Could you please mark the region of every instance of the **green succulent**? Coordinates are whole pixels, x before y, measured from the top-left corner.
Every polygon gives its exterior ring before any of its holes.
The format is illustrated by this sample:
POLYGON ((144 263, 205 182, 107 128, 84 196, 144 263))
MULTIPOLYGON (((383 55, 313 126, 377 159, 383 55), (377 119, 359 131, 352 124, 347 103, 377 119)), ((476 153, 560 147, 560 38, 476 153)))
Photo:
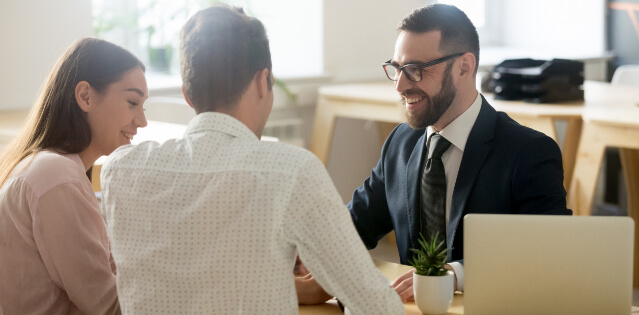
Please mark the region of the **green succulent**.
POLYGON ((409 249, 416 254, 413 259, 409 260, 410 265, 416 269, 415 273, 424 276, 442 276, 446 275, 447 271, 444 267, 447 262, 447 257, 448 249, 446 248, 444 239, 438 243, 438 232, 433 236, 430 241, 427 241, 423 234, 420 233, 420 238, 418 241, 420 245, 420 249, 409 249))

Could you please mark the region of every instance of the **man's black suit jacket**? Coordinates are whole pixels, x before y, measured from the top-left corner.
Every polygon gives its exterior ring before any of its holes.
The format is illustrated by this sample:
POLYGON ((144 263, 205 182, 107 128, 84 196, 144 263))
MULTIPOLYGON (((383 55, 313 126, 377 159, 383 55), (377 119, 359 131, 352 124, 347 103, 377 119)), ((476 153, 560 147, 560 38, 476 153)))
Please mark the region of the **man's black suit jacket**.
MULTIPOLYGON (((572 214, 566 207, 566 192, 563 186, 563 171, 561 153, 555 141, 542 133, 520 125, 504 113, 495 111, 483 97, 480 112, 470 134, 463 155, 452 198, 447 234, 447 245, 453 248, 448 257, 449 261, 463 261, 463 216, 470 213, 515 214, 572 214)), ((426 130, 414 130, 405 123, 395 127, 384 144, 379 162, 373 170, 370 177, 354 192, 352 200, 348 205, 355 225, 365 245, 370 249, 376 247, 378 240, 394 229, 401 263, 406 264, 412 255, 410 248, 418 248, 417 242, 420 229, 420 181, 422 166, 426 152, 425 146, 426 130)))

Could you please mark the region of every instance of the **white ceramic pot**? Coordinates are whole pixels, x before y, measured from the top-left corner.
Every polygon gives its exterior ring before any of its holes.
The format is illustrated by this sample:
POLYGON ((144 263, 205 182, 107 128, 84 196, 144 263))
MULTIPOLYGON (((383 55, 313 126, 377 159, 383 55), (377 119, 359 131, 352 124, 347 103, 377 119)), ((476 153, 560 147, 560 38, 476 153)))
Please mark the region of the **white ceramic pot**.
POLYGON ((452 302, 454 294, 454 275, 452 271, 448 271, 446 275, 442 276, 423 276, 415 274, 413 276, 413 286, 415 302, 422 313, 427 314, 445 314, 450 306, 452 302))

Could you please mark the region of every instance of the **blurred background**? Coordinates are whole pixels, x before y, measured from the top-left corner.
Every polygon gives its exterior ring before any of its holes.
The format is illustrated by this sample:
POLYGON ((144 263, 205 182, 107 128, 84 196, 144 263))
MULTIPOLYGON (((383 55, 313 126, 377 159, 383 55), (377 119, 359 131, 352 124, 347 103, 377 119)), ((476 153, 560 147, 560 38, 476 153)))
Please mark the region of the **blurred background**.
MULTIPOLYGON (((265 24, 271 45, 274 74, 279 81, 274 108, 265 133, 304 147, 309 145, 319 87, 327 85, 379 81, 389 83, 380 64, 392 57, 397 34, 396 27, 402 18, 416 8, 436 2, 454 4, 466 12, 478 29, 481 43, 480 70, 487 71, 504 59, 526 57, 546 59, 565 58, 585 61, 585 80, 608 81, 615 68, 622 64, 639 63, 639 25, 637 21, 639 1, 577 0, 548 0, 528 1, 506 0, 463 0, 435 1, 413 0, 303 0, 229 0, 223 2, 244 7, 248 14, 257 17, 265 24)), ((0 0, 0 113, 29 108, 37 97, 42 84, 56 60, 71 43, 82 37, 99 37, 119 44, 134 52, 147 66, 147 78, 151 96, 158 105, 148 104, 148 113, 156 118, 182 116, 170 112, 166 104, 181 103, 179 67, 178 34, 185 21, 198 10, 218 1, 196 0, 0 0)), ((378 137, 377 125, 369 121, 341 118, 337 120, 327 168, 346 203, 353 190, 362 183, 378 160, 381 147, 378 137), (354 149, 361 154, 352 155, 354 149)), ((176 123, 186 123, 190 117, 189 108, 183 108, 183 118, 175 118, 176 123)))

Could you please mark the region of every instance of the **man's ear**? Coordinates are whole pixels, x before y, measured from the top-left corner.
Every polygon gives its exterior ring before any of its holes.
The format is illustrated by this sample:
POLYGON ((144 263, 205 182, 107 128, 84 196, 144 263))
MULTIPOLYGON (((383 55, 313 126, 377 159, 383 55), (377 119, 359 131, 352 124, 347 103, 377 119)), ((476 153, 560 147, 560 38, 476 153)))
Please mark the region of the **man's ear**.
POLYGON ((189 106, 194 109, 195 109, 185 90, 184 86, 182 86, 182 91, 184 98, 189 106))
POLYGON ((460 64, 459 71, 459 76, 462 77, 470 76, 474 76, 474 72, 477 66, 476 60, 474 54, 468 52, 463 55, 459 57, 461 62, 460 64))
POLYGON ((77 103, 81 110, 85 112, 89 112, 92 108, 90 105, 90 101, 91 87, 89 83, 85 81, 81 81, 76 85, 75 92, 75 98, 77 103))
POLYGON ((260 98, 264 98, 267 94, 269 90, 268 85, 268 81, 271 79, 269 73, 271 72, 266 68, 265 68, 255 74, 254 80, 256 80, 258 94, 260 98))

